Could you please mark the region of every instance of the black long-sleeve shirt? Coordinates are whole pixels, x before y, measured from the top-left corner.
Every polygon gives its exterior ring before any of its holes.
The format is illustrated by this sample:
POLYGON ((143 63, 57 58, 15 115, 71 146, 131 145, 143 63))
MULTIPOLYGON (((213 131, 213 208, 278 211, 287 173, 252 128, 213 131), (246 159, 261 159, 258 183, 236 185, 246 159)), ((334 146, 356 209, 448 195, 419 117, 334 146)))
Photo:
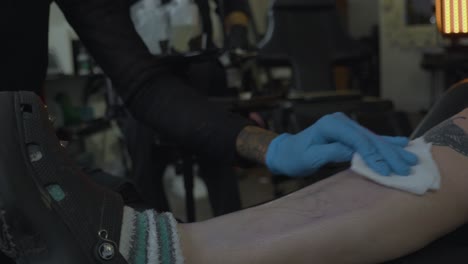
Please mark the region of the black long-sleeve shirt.
MULTIPOLYGON (((208 102, 206 98, 199 96, 179 74, 182 66, 178 63, 159 60, 152 56, 136 32, 129 16, 128 6, 126 0, 55 0, 68 20, 90 52, 113 82, 114 86, 136 118, 150 126, 160 133, 169 137, 177 143, 206 157, 221 161, 233 161, 236 152, 235 144, 238 133, 249 124, 247 120, 219 109, 208 102)), ((43 85, 46 72, 48 48, 48 25, 50 0, 3 0, 0 10, 2 38, 0 47, 4 47, 0 63, 1 67, 0 90, 23 90, 38 91, 43 85)))

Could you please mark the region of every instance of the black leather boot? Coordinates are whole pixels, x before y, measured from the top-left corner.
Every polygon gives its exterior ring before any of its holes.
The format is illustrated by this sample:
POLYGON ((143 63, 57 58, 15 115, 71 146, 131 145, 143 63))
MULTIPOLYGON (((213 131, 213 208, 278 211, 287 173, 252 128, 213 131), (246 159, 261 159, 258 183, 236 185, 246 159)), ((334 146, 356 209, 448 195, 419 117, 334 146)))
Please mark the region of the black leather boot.
POLYGON ((119 195, 95 184, 69 160, 55 135, 44 105, 35 94, 27 92, 0 92, 0 118, 2 125, 0 132, 0 248, 2 252, 12 258, 16 259, 17 263, 48 264, 127 263, 118 251, 122 218, 123 202, 119 195))

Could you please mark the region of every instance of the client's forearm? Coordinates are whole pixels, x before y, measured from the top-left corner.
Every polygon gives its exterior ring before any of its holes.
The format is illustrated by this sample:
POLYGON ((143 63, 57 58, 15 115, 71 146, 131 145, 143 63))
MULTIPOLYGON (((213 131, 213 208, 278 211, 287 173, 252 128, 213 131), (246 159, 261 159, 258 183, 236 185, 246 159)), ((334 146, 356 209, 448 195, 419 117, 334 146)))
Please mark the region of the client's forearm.
POLYGON ((311 261, 319 263, 337 263, 337 257, 350 257, 362 236, 358 230, 360 224, 366 225, 366 222, 356 222, 358 216, 381 201, 390 197, 393 192, 374 185, 354 176, 349 172, 345 172, 283 198, 261 206, 205 222, 182 227, 187 234, 182 239, 187 250, 187 263, 311 263, 311 261), (354 195, 361 192, 362 195, 354 195))
MULTIPOLYGON (((467 204, 465 194, 460 193, 456 186, 460 186, 461 181, 454 181, 454 177, 444 177, 442 190, 423 197, 419 197, 379 186, 363 179, 351 172, 347 171, 274 202, 206 222, 182 227, 185 233, 182 238, 188 263, 309 263, 313 261, 319 263, 376 263, 398 257, 416 250, 437 238, 449 232, 466 221, 467 204), (465 198, 458 203, 456 198, 457 192, 465 198)), ((455 157, 441 149, 436 155, 436 159, 441 160, 455 157)), ((459 175, 446 166, 442 166, 442 174, 459 175)))
POLYGON ((343 172, 312 186, 273 202, 257 207, 201 223, 181 226, 181 240, 187 263, 270 263, 322 263, 378 263, 402 256, 423 247, 434 240, 450 232, 468 221, 468 175, 468 109, 453 119, 430 131, 426 136, 426 140, 434 144, 432 151, 442 177, 441 188, 438 192, 428 194, 422 197, 383 187, 369 181, 349 171, 343 172))

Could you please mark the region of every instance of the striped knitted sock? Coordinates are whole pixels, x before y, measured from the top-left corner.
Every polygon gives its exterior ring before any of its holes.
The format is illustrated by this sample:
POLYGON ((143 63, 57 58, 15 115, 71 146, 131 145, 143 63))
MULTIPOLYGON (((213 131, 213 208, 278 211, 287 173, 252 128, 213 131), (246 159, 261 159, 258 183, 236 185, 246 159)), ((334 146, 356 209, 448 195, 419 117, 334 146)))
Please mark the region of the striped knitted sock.
POLYGON ((183 264, 183 259, 177 232, 177 223, 173 216, 169 213, 159 214, 155 211, 149 210, 143 212, 139 212, 129 207, 124 207, 123 223, 119 248, 121 253, 130 264, 183 264))

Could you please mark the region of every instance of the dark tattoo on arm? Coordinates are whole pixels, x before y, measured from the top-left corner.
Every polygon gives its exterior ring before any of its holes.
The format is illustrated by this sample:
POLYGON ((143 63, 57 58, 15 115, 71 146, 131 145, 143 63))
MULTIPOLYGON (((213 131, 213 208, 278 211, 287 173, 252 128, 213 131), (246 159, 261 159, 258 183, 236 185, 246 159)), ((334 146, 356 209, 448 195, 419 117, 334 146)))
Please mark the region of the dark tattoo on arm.
POLYGON ((437 146, 447 146, 453 149, 463 155, 468 156, 468 136, 466 132, 460 127, 454 123, 455 120, 460 119, 466 120, 468 118, 462 117, 456 117, 458 118, 451 119, 444 122, 427 132, 424 137, 425 140, 430 143, 437 146))
POLYGON ((261 164, 265 164, 266 155, 268 147, 273 139, 278 136, 276 133, 256 127, 252 126, 248 126, 242 130, 237 139, 236 145, 238 154, 242 157, 247 159, 261 164))

